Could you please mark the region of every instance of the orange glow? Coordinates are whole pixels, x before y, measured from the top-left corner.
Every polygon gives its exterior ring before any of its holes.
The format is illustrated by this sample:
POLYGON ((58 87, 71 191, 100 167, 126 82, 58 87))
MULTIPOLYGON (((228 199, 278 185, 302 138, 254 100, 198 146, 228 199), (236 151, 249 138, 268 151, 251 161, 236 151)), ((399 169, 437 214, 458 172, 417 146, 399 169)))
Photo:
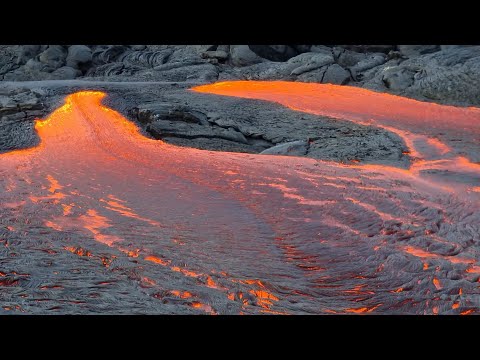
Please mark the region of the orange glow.
POLYGON ((472 309, 468 309, 468 310, 463 311, 459 314, 462 315, 468 315, 474 312, 476 310, 472 309))
MULTIPOLYGON (((472 259, 462 258, 450 256, 444 256, 428 252, 416 247, 410 246, 405 246, 404 251, 414 256, 421 258, 440 258, 444 260, 448 261, 452 263, 457 263, 470 265, 476 262, 472 259)), ((424 263, 423 269, 426 270, 428 269, 428 264, 424 263)), ((472 266, 465 271, 470 272, 469 269, 473 269, 477 266, 472 266)))
POLYGON ((250 280, 240 280, 241 283, 252 285, 253 284, 257 285, 262 288, 265 288, 265 286, 260 280, 256 279, 252 279, 250 280))
POLYGON ((183 268, 177 267, 179 266, 177 266, 171 267, 171 269, 176 272, 180 272, 186 276, 191 277, 197 278, 198 277, 202 275, 202 274, 197 273, 193 271, 188 270, 183 268))
POLYGON ((366 291, 362 290, 363 288, 367 286, 367 284, 361 284, 356 286, 350 290, 346 290, 343 292, 348 293, 350 293, 362 295, 367 294, 374 294, 374 292, 370 291, 366 291))
POLYGON ((284 311, 279 311, 268 309, 263 309, 259 311, 262 313, 263 313, 275 315, 288 315, 288 313, 284 311))
POLYGON ((175 296, 179 297, 183 299, 185 299, 193 297, 193 296, 190 292, 186 291, 173 290, 169 292, 175 296))
POLYGON ((58 182, 53 176, 49 175, 47 175, 47 178, 50 183, 49 193, 54 193, 58 190, 60 190, 64 187, 62 186, 60 186, 58 182))
POLYGON ((126 206, 121 204, 117 201, 108 201, 103 199, 99 200, 101 201, 109 205, 110 206, 106 206, 106 209, 116 212, 122 215, 123 216, 135 219, 146 222, 154 226, 160 226, 160 222, 154 221, 150 219, 144 218, 140 216, 130 208, 126 206))
POLYGON ((268 291, 256 290, 250 290, 249 292, 259 298, 264 299, 268 299, 272 300, 277 301, 280 299, 278 298, 272 294, 267 292, 268 291))
MULTIPOLYGON (((218 270, 227 266, 210 257, 223 251, 234 258, 250 246, 261 228, 272 228, 267 241, 258 245, 258 253, 265 252, 273 237, 282 261, 288 261, 289 269, 301 270, 302 280, 308 281, 313 291, 338 287, 347 294, 374 294, 367 285, 320 283, 328 277, 321 277, 315 272, 324 271, 335 281, 336 262, 323 263, 298 244, 305 239, 326 248, 325 254, 333 254, 336 247, 351 247, 351 254, 371 255, 382 256, 381 249, 401 251, 433 264, 436 258, 464 265, 468 274, 480 272, 473 250, 465 251, 463 257, 438 255, 407 244, 418 232, 403 230, 404 242, 394 244, 395 234, 364 228, 357 213, 371 215, 380 228, 384 222, 394 221, 413 228, 423 220, 422 216, 411 213, 415 206, 424 206, 441 210, 446 201, 456 203, 457 198, 466 197, 474 205, 480 191, 477 183, 463 184, 437 174, 447 173, 453 177, 466 172, 475 180, 480 171, 480 165, 471 162, 450 139, 463 137, 477 145, 480 131, 480 109, 438 105, 346 86, 276 82, 233 82, 196 87, 195 91, 279 102, 293 109, 323 115, 383 129, 399 136, 405 144, 411 167, 405 168, 352 161, 344 164, 303 158, 201 151, 196 149, 182 148, 144 137, 135 125, 120 114, 102 105, 103 92, 84 91, 68 96, 65 104, 44 120, 36 121, 35 128, 40 138, 40 145, 31 149, 9 152, 0 156, 0 170, 7 169, 24 181, 5 183, 6 192, 12 199, 1 196, 0 201, 15 206, 15 195, 22 195, 23 206, 31 213, 43 210, 39 224, 45 224, 49 231, 78 231, 124 255, 143 258, 139 266, 147 268, 159 264, 193 279, 179 279, 219 291, 224 299, 237 300, 246 307, 271 313, 279 298, 270 289, 281 289, 279 279, 284 270, 280 261, 271 278, 259 280, 260 273, 227 270, 242 280, 234 280, 224 275, 220 283, 218 270), (233 202, 243 213, 239 224, 230 207, 233 202), (222 287, 228 281, 236 282, 230 289, 222 287), (195 261, 199 252, 206 262, 195 261), (170 260, 147 254, 161 254, 170 260), (26 163, 32 170, 19 168, 26 163), (402 192, 407 202, 395 192, 402 192), (242 222, 252 225, 248 230, 242 222), (207 217, 213 224, 205 224, 207 217)), ((326 310, 332 312, 371 313, 383 304, 367 306, 359 308, 326 310)), ((431 242, 449 240, 422 229, 421 234, 431 242)), ((215 314, 211 306, 196 301, 188 306, 215 314)), ((80 256, 92 256, 89 251, 71 246, 66 249, 80 256)), ((172 296, 191 298, 191 293, 172 289, 172 296)), ((377 292, 392 298, 404 296, 388 294, 392 283, 377 292)), ((359 278, 369 282, 378 275, 362 272, 359 278)), ((96 257, 108 268, 114 257, 96 257)), ((288 296, 304 296, 305 292, 292 288, 288 296)), ((447 213, 443 222, 455 224, 455 217, 447 213)), ((156 280, 137 276, 146 285, 152 285, 156 280)), ((354 296, 356 300, 373 301, 373 296, 354 296)), ((433 278, 433 284, 440 290, 443 279, 433 278)), ((392 270, 380 262, 376 272, 392 270)), ((14 221, 14 226, 24 232, 24 223, 14 221)), ((425 261, 422 269, 429 270, 429 264, 425 261)), ((317 307, 319 311, 328 305, 322 304, 317 307)), ((400 288, 391 292, 400 293, 404 290, 400 288)), ((260 256, 251 261, 262 261, 260 256)))
POLYGON ((71 210, 73 206, 72 205, 68 205, 62 204, 63 211, 63 215, 66 216, 70 215, 71 214, 71 210))
POLYGON ((142 277, 141 279, 142 283, 148 285, 148 286, 152 286, 156 285, 156 282, 154 280, 147 277, 142 277))
POLYGON ((46 226, 58 231, 62 231, 63 230, 62 226, 52 221, 48 221, 50 220, 46 221, 45 222, 45 226, 46 226))
POLYGON ((109 246, 112 246, 112 244, 121 240, 121 239, 115 236, 111 235, 106 235, 101 232, 102 229, 111 227, 109 220, 105 217, 100 215, 97 211, 93 209, 89 209, 86 215, 82 215, 79 219, 84 222, 84 228, 90 231, 94 236, 96 240, 109 246))
POLYGON ((154 256, 148 255, 150 256, 145 257, 145 260, 148 261, 158 264, 162 265, 163 266, 168 266, 169 264, 170 263, 166 261, 154 256))
MULTIPOLYGON (((403 140, 409 151, 403 151, 413 159, 410 169, 406 170, 382 165, 362 164, 352 163, 351 167, 361 169, 406 176, 426 186, 433 187, 445 192, 455 192, 466 188, 462 185, 448 186, 443 182, 434 183, 432 179, 424 179, 421 175, 421 171, 435 169, 444 170, 453 169, 460 172, 473 172, 480 175, 480 165, 473 163, 464 156, 447 156, 453 152, 452 148, 444 142, 443 135, 446 131, 454 131, 458 136, 477 141, 480 130, 480 109, 471 107, 463 108, 429 103, 355 87, 324 84, 276 81, 231 81, 193 87, 191 90, 196 92, 277 102, 294 110, 352 121, 362 125, 375 126, 396 134, 403 140)), ((286 197, 297 199, 301 204, 304 200, 301 194, 285 193, 286 197)), ((390 214, 379 213, 386 221, 390 214)), ((368 203, 361 206, 370 206, 368 203)))
POLYGON ((380 304, 370 307, 352 308, 345 309, 345 312, 352 313, 368 313, 372 312, 380 306, 384 304, 380 304))
POLYGON ((206 281, 207 287, 216 289, 220 289, 221 288, 211 277, 207 275, 207 279, 206 281))
POLYGON ((456 107, 423 102, 384 93, 379 93, 366 89, 355 87, 325 84, 277 81, 228 81, 194 87, 193 91, 204 93, 267 100, 277 102, 293 109, 336 118, 346 118, 350 120, 362 121, 381 120, 384 125, 392 125, 402 123, 418 127, 418 119, 421 114, 433 113, 435 117, 434 127, 445 127, 449 128, 453 125, 459 128, 468 128, 474 125, 479 126, 480 109, 474 108, 456 108, 456 107))
POLYGON ((211 315, 215 315, 217 314, 213 308, 210 305, 204 304, 200 302, 193 302, 189 305, 192 307, 203 311, 211 315))
POLYGON ((466 269, 466 272, 469 273, 480 273, 480 266, 473 265, 466 269))
POLYGON ((452 305, 452 309, 456 309, 460 307, 460 304, 459 303, 455 303, 452 305))
POLYGON ((65 250, 69 251, 75 254, 80 256, 84 256, 91 257, 92 255, 92 253, 91 252, 80 247, 65 247, 65 250))

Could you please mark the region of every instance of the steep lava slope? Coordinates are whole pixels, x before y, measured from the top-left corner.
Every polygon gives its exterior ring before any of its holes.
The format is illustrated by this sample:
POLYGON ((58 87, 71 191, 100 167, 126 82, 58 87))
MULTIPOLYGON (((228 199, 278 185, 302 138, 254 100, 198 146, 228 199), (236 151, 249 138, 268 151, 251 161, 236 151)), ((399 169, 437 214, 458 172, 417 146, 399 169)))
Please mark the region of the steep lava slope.
POLYGON ((380 126, 403 137, 412 158, 410 169, 358 164, 348 165, 302 158, 211 152, 177 147, 143 137, 134 125, 116 112, 101 105, 103 92, 80 92, 67 97, 66 104, 35 126, 42 142, 38 147, 0 155, 1 242, 0 286, 5 290, 0 297, 4 309, 31 312, 101 312, 214 313, 474 313, 478 312, 479 275, 480 165, 470 161, 471 155, 453 142, 461 136, 475 145, 479 135, 480 111, 436 105, 357 89, 327 85, 274 82, 232 82, 197 87, 194 91, 275 101, 295 109, 380 126))

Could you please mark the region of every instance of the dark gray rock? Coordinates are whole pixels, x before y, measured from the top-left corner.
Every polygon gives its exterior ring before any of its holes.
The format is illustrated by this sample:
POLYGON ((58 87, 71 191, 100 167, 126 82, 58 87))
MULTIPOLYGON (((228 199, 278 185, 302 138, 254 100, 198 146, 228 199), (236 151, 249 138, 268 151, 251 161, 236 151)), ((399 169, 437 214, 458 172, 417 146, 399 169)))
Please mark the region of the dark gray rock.
POLYGON ((207 51, 213 51, 217 49, 218 45, 192 45, 192 47, 199 53, 197 54, 201 54, 207 51))
POLYGON ((19 67, 18 61, 18 48, 13 46, 4 45, 0 45, 0 79, 3 79, 3 76, 8 73, 13 71, 19 67))
POLYGON ((0 152, 16 149, 27 148, 33 145, 37 144, 38 140, 33 128, 33 120, 44 116, 47 111, 38 93, 22 88, 8 91, 0 91, 0 152))
POLYGON ((479 88, 480 84, 480 46, 447 48, 440 51, 411 58, 401 62, 392 60, 378 67, 366 77, 363 86, 380 91, 390 91, 423 100, 432 100, 452 104, 480 104, 479 88))
MULTIPOLYGON (((298 49, 294 47, 287 45, 248 45, 249 49, 262 58, 272 61, 279 61, 283 62, 299 54, 300 53, 298 49)), ((307 46, 300 46, 301 49, 305 49, 307 46)))
POLYGON ((201 54, 203 58, 213 58, 224 61, 228 59, 229 55, 226 51, 220 50, 216 50, 214 51, 208 51, 204 52, 201 54))
POLYGON ((90 63, 92 60, 92 52, 90 48, 84 45, 71 45, 68 50, 68 54, 66 60, 66 65, 72 68, 80 69, 84 65, 90 63))
POLYGON ((94 65, 101 65, 113 62, 115 62, 121 54, 123 54, 128 48, 122 45, 108 45, 106 46, 100 46, 96 48, 92 55, 92 61, 94 65))
POLYGON ((327 65, 334 63, 334 59, 331 54, 319 53, 303 53, 293 58, 288 61, 289 64, 293 65, 294 69, 291 71, 291 75, 300 75, 306 72, 318 69, 327 65))
POLYGON ((393 90, 397 91, 404 90, 413 84, 414 78, 414 72, 402 67, 394 67, 388 69, 385 71, 382 79, 387 88, 393 90))
POLYGON ((343 85, 344 84, 350 79, 350 72, 349 72, 341 67, 340 65, 336 64, 331 64, 326 70, 322 80, 323 83, 327 83, 343 85))
POLYGON ((354 51, 363 53, 380 52, 387 54, 389 52, 393 50, 395 50, 396 46, 394 45, 339 45, 342 47, 346 49, 354 51))
POLYGON ((39 55, 39 61, 47 65, 52 71, 59 68, 65 64, 66 56, 67 58, 67 53, 64 47, 59 45, 51 45, 39 55))
POLYGON ((24 64, 31 59, 38 55, 42 50, 42 46, 40 45, 22 45, 24 46, 19 46, 18 53, 17 64, 24 64))
POLYGON ((192 139, 199 138, 218 138, 244 144, 249 144, 243 134, 231 128, 225 129, 198 124, 172 121, 155 121, 147 127, 147 131, 152 134, 155 138, 160 139, 167 137, 172 137, 192 139))
POLYGON ((148 47, 145 45, 131 45, 131 49, 135 51, 142 51, 146 49, 148 47))
POLYGON ((119 56, 117 62, 122 63, 129 66, 134 66, 142 68, 150 68, 163 65, 169 60, 174 51, 173 49, 167 48, 165 49, 157 50, 153 51, 149 50, 135 51, 128 51, 119 56))
POLYGON ((248 45, 230 45, 230 56, 232 65, 237 66, 246 66, 259 63, 264 61, 264 59, 256 54, 250 49, 248 45))
POLYGON ((309 143, 307 140, 301 140, 280 144, 265 150, 260 153, 266 155, 273 155, 296 156, 303 156, 307 154, 309 143))
POLYGON ((348 68, 350 71, 354 80, 361 80, 364 76, 364 72, 383 64, 387 61, 387 57, 383 54, 373 54, 371 55, 367 55, 362 59, 352 66, 348 68))
POLYGON ((64 80, 74 79, 78 76, 81 75, 81 71, 68 66, 64 66, 56 70, 51 73, 51 79, 64 80))
POLYGON ((439 45, 398 45, 398 50, 403 56, 408 57, 413 57, 431 53, 441 50, 439 45))

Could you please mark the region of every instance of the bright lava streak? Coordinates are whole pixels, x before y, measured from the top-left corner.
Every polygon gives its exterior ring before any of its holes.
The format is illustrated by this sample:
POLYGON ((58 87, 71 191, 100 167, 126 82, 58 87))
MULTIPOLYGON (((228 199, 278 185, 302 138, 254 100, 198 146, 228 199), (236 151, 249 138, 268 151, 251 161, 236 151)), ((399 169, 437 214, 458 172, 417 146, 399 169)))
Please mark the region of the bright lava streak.
MULTIPOLYGON (((141 297, 159 312, 220 314, 227 313, 267 314, 302 313, 443 313, 466 314, 477 313, 479 241, 480 167, 452 138, 460 138, 477 145, 480 132, 480 110, 433 104, 346 86, 277 82, 226 82, 196 87, 193 91, 278 102, 292 109, 378 127, 396 134, 403 139, 412 157, 410 169, 374 164, 349 165, 303 158, 214 152, 178 147, 144 137, 134 124, 115 111, 102 105, 105 93, 85 91, 68 96, 65 104, 34 126, 42 142, 35 148, 13 151, 0 156, 2 218, 5 225, 5 245, 15 244, 27 234, 32 239, 63 238, 49 241, 49 248, 41 251, 54 257, 60 252, 103 267, 103 272, 113 279, 124 271, 138 286, 131 287, 132 297, 141 297), (126 270, 127 263, 137 267, 134 271, 126 270)), ((45 285, 45 289, 62 291, 74 281, 66 277, 61 285, 45 285)), ((115 289, 112 281, 98 281, 88 288, 115 289)), ((1 286, 19 286, 21 279, 0 278, 1 286)), ((42 300, 29 305, 31 311, 47 302, 42 300)), ((97 306, 82 298, 86 311, 97 306)), ((40 246, 32 240, 32 252, 40 246)), ((53 298, 51 309, 59 307, 53 298)))

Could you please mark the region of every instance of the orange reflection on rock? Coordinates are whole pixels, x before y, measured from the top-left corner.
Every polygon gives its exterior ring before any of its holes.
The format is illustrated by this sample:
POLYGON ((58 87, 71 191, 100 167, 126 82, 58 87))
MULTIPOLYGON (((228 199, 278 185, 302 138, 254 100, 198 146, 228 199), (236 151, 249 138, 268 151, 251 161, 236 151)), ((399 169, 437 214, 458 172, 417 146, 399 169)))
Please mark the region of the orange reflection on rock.
POLYGON ((151 225, 155 226, 159 226, 160 224, 159 222, 146 218, 140 216, 130 208, 124 205, 117 201, 100 199, 100 201, 105 203, 109 205, 110 206, 106 206, 106 209, 116 212, 122 215, 123 216, 139 220, 145 222, 149 223, 151 225))
POLYGON ((148 286, 152 286, 156 285, 156 282, 152 279, 145 276, 141 278, 142 285, 143 284, 148 286))
POLYGON ((79 256, 84 256, 91 257, 92 255, 93 254, 89 251, 80 247, 65 247, 65 250, 69 251, 79 256))
POLYGON ((273 301, 279 301, 279 298, 272 294, 264 290, 253 290, 253 289, 248 292, 253 295, 257 298, 257 304, 266 309, 269 309, 272 304, 273 306, 273 301))
POLYGON ((62 204, 63 211, 63 215, 66 216, 70 215, 71 213, 71 212, 73 205, 70 205, 62 204))
POLYGON ((111 246, 116 242, 122 240, 116 236, 103 234, 101 230, 103 229, 110 228, 111 226, 108 219, 105 217, 100 215, 97 211, 93 209, 89 209, 86 214, 79 217, 79 218, 83 223, 84 228, 90 231, 94 236, 96 240, 109 246, 111 246))
POLYGON ((170 262, 154 256, 150 255, 144 258, 147 261, 153 262, 154 263, 159 264, 163 266, 168 266, 170 262))
POLYGON ((201 303, 201 302, 196 301, 191 303, 190 302, 190 306, 197 309, 201 310, 211 315, 217 315, 216 311, 209 305, 201 303))
POLYGON ((433 278, 432 282, 433 282, 434 285, 437 290, 440 290, 442 287, 439 280, 437 278, 433 278))
POLYGON ((473 265, 475 266, 471 266, 468 268, 466 270, 467 273, 480 273, 480 266, 479 266, 473 265))
POLYGON ((49 220, 47 221, 45 221, 44 225, 57 231, 62 231, 63 229, 63 227, 59 224, 49 220))
POLYGON ((50 183, 50 185, 49 189, 48 189, 50 193, 54 193, 58 190, 60 190, 64 187, 62 186, 60 186, 57 179, 56 179, 51 175, 47 175, 47 179, 50 183))
POLYGON ((175 296, 179 297, 183 299, 187 299, 193 297, 193 296, 190 292, 186 291, 172 290, 169 292, 175 296))
POLYGON ((170 269, 176 272, 180 272, 186 276, 191 277, 197 278, 198 277, 202 275, 202 274, 197 273, 193 271, 185 269, 186 268, 181 268, 177 266, 174 266, 170 269))
MULTIPOLYGON (((468 264, 472 264, 476 262, 474 259, 470 259, 458 257, 450 256, 444 256, 428 252, 416 247, 409 246, 404 247, 404 251, 414 256, 421 258, 440 258, 444 260, 449 261, 452 263, 468 264)), ((428 264, 424 263, 424 270, 428 269, 428 264)), ((470 268, 476 268, 474 266, 470 268)), ((467 271, 468 273, 468 268, 467 271)))
POLYGON ((350 313, 368 313, 372 312, 380 306, 384 304, 380 304, 370 307, 352 308, 345 309, 345 312, 350 313))

